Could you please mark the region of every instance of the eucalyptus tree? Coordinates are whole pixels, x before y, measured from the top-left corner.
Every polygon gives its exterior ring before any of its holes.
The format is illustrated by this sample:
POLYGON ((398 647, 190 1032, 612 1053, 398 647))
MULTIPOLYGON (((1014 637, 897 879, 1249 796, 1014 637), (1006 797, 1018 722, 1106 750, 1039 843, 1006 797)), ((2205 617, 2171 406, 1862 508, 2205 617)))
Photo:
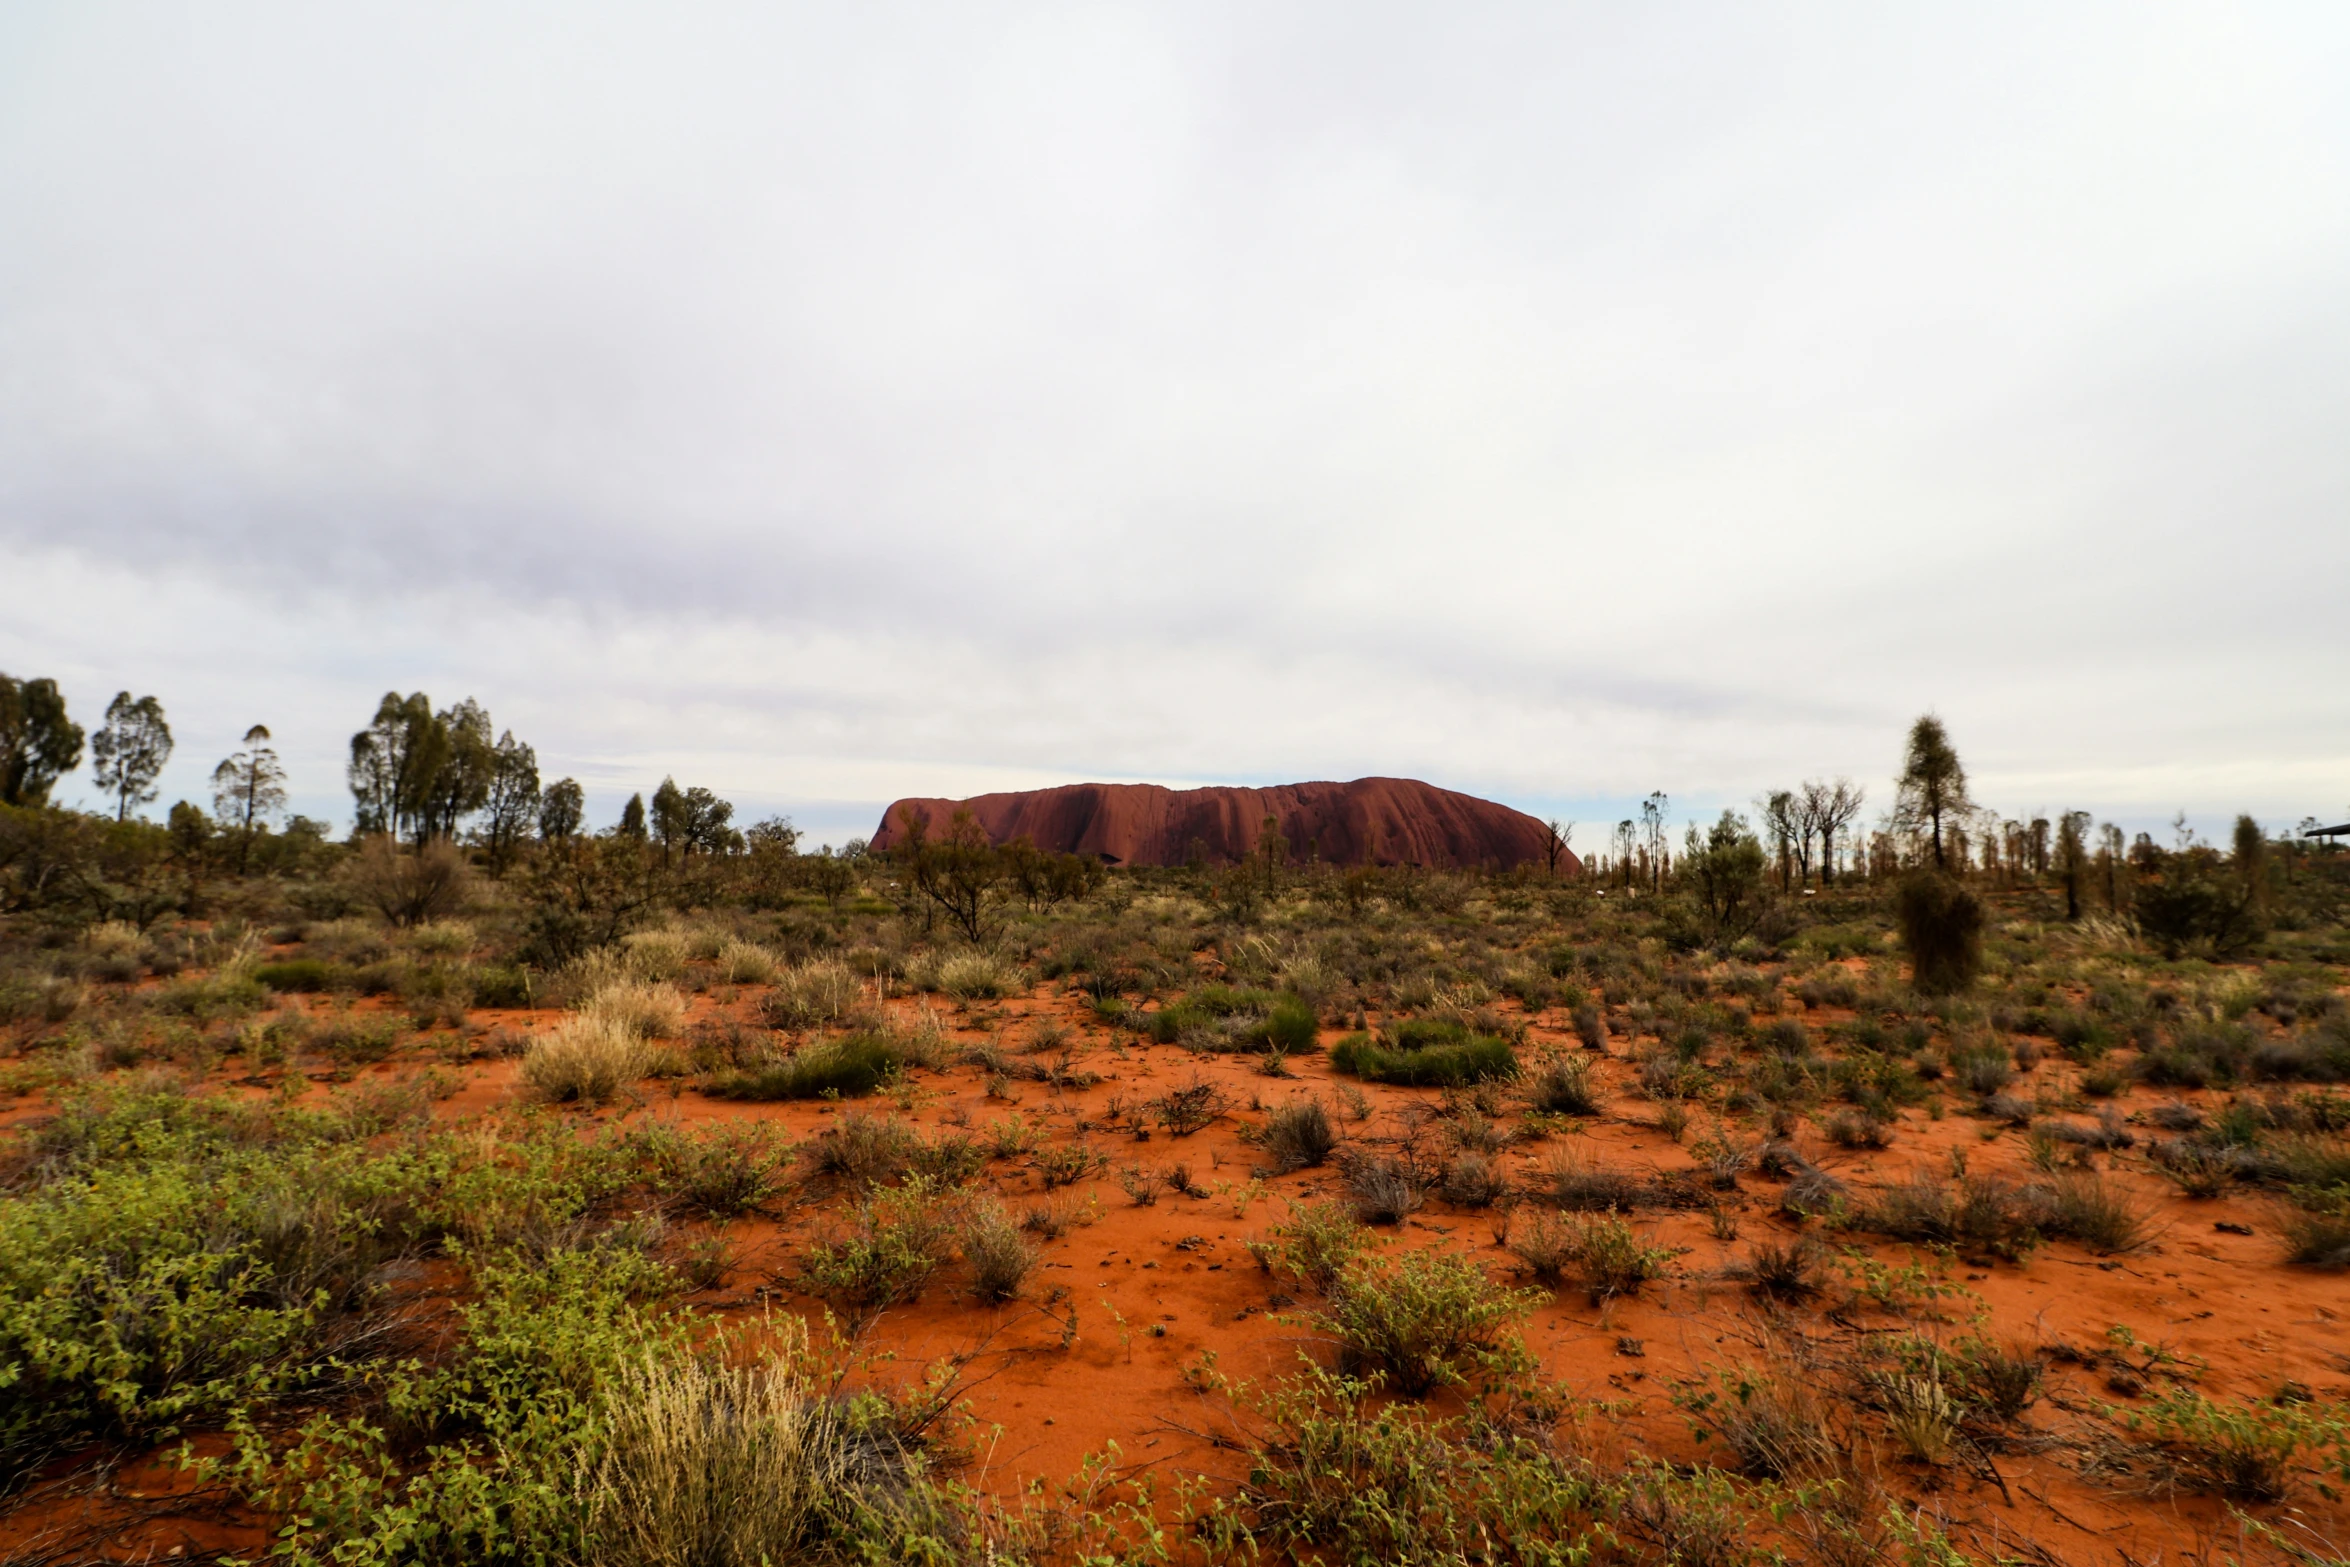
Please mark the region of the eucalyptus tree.
POLYGON ((53 679, 42 677, 20 680, 0 672, 0 804, 29 807, 45 804, 56 779, 78 766, 83 756, 84 730, 70 720, 63 695, 53 679))
POLYGON ((131 807, 152 802, 157 796, 155 783, 175 746, 161 702, 152 694, 135 699, 124 689, 109 703, 103 723, 89 743, 95 783, 117 801, 117 821, 127 820, 131 807))
POLYGON ((273 736, 265 725, 255 724, 243 735, 243 749, 218 763, 211 777, 216 816, 222 824, 233 826, 239 837, 239 873, 249 864, 253 838, 259 826, 287 803, 286 774, 269 742, 273 736))

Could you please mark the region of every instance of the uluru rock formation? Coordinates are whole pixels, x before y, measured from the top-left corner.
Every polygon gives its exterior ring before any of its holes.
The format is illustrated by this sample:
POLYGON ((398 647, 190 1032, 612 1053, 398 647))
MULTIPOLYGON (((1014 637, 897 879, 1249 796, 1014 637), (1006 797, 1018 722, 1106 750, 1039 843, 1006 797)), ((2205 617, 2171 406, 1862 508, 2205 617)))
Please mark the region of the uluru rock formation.
MULTIPOLYGON (((919 811, 935 833, 943 831, 957 810, 968 809, 993 841, 1000 844, 1025 836, 1040 850, 1092 854, 1111 864, 1161 865, 1238 860, 1253 851, 1266 817, 1277 818, 1293 864, 1315 857, 1326 863, 1508 868, 1548 864, 1548 830, 1542 821, 1509 807, 1415 780, 1369 777, 1349 782, 1309 782, 1264 788, 1212 787, 1180 791, 1149 784, 1082 784, 984 795, 964 800, 911 798, 892 802, 871 844, 884 851, 900 840, 902 812, 919 811)), ((1559 875, 1579 875, 1580 861, 1564 851, 1557 862, 1559 875)))

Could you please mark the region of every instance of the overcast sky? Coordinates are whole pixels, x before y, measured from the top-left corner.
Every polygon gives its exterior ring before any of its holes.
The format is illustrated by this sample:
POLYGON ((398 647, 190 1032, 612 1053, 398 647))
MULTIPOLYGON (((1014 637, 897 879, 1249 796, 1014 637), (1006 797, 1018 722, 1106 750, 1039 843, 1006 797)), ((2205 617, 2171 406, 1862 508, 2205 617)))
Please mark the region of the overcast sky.
POLYGON ((192 795, 250 722, 275 730, 303 809, 349 821, 341 757, 386 688, 474 698, 588 790, 596 823, 668 772, 836 840, 872 829, 887 799, 1094 779, 1251 783, 1404 774, 1582 820, 1581 846, 1657 787, 1692 814, 1810 775, 1852 774, 1883 804, 1908 720, 1938 710, 1992 806, 2158 819, 2350 814, 2350 7, 2229 5, 1106 6, 112 5, 76 0, 0 12, 0 670, 57 676, 87 724, 119 687, 162 697, 181 742, 164 799, 192 795))

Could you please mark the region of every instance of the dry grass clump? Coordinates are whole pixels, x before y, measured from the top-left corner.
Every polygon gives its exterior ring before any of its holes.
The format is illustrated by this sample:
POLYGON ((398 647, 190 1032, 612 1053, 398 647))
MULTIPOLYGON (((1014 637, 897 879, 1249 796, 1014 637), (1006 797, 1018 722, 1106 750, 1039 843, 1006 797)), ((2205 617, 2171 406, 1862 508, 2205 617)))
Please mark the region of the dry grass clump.
POLYGON ((653 1063, 653 1052, 638 1034, 607 1013, 581 1013, 563 1020, 531 1041, 519 1067, 520 1082, 531 1096, 547 1102, 601 1104, 647 1073, 653 1063))
POLYGON ((1000 1203, 991 1200, 975 1204, 965 1217, 960 1234, 960 1248, 972 1271, 972 1291, 986 1302, 1008 1301, 1018 1294, 1038 1261, 1038 1249, 1023 1237, 1021 1227, 1000 1203))
POLYGON ((775 955, 766 948, 755 943, 729 938, 719 948, 715 958, 720 975, 731 984, 772 983, 782 967, 775 955))
POLYGON ((605 1019, 640 1039, 671 1038, 683 1028, 686 1012, 686 997, 673 986, 663 982, 625 981, 607 985, 590 995, 579 1009, 582 1016, 605 1019))
POLYGON ((1338 1145, 1338 1134, 1324 1105, 1317 1099, 1302 1099, 1270 1112, 1258 1136, 1279 1174, 1325 1164, 1338 1145))
POLYGON ((961 1001, 1001 998, 1023 989, 1027 979, 1018 966, 987 950, 971 950, 949 953, 931 951, 920 954, 907 966, 907 980, 919 989, 944 993, 961 1001))
POLYGON ((687 932, 672 928, 662 928, 632 933, 623 939, 622 950, 628 971, 640 980, 663 981, 674 979, 682 973, 691 953, 691 938, 687 932))
POLYGON ((845 1498, 904 1481, 905 1460, 893 1444, 857 1427, 846 1405, 817 1395, 790 1361, 772 1360, 744 1368, 720 1367, 698 1358, 648 1356, 623 1370, 601 1391, 610 1435, 601 1458, 584 1482, 586 1510, 599 1561, 630 1567, 668 1567, 675 1563, 803 1560, 824 1544, 845 1498))
POLYGON ((830 960, 817 960, 779 970, 772 979, 773 989, 762 1004, 766 1020, 776 1028, 800 1030, 822 1027, 836 1022, 859 1003, 862 989, 854 973, 845 964, 830 960))

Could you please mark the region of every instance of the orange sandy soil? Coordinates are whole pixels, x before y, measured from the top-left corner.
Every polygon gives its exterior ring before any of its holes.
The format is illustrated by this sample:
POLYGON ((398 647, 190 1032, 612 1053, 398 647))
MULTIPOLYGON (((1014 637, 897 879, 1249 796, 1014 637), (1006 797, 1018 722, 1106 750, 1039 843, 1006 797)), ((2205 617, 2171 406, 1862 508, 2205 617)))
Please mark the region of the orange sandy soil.
MULTIPOLYGON (((1002 1496, 1069 1478, 1087 1456, 1115 1444, 1125 1473, 1233 1475, 1235 1460, 1207 1439, 1230 1426, 1230 1406, 1195 1393, 1183 1373, 1210 1353, 1223 1374, 1250 1381, 1281 1375, 1321 1341, 1245 1248, 1301 1203, 1343 1191, 1335 1167, 1272 1176, 1240 1133, 1262 1106, 1316 1093, 1338 1115, 1341 1084, 1360 1088, 1373 1113, 1341 1122, 1346 1139, 1371 1146, 1440 1136, 1441 1092, 1356 1084, 1317 1058, 1291 1058, 1288 1082, 1261 1075, 1252 1056, 1201 1056, 1102 1027, 1082 1000, 1045 987, 1003 1002, 888 1001, 902 1022, 928 1004, 957 1043, 996 1039, 1015 1054, 1033 1026, 1054 1019, 1077 1035, 1082 1068, 1103 1078, 1086 1089, 1019 1082, 1010 1101, 989 1097, 979 1066, 914 1071, 910 1112, 882 1096, 851 1104, 720 1102, 680 1082, 647 1081, 632 1104, 571 1115, 583 1129, 656 1121, 769 1120, 803 1142, 848 1111, 898 1115, 931 1137, 1020 1115, 1052 1143, 1083 1139, 1111 1161, 1095 1178, 1048 1195, 1030 1160, 993 1162, 971 1189, 999 1193, 1015 1212, 1057 1196, 1084 1212, 1043 1254, 1022 1300, 990 1308, 961 1293, 959 1267, 938 1274, 920 1300, 865 1324, 862 1347, 894 1355, 899 1375, 939 1357, 966 1356, 965 1395, 977 1429, 973 1482, 1002 1496), (1135 1136, 1131 1118, 1111 1124, 1112 1097, 1132 1106, 1199 1076, 1222 1085, 1235 1109, 1192 1137, 1135 1136), (1201 1193, 1133 1205, 1114 1179, 1119 1166, 1187 1164, 1201 1193)), ((1919 1261, 1981 1300, 1987 1337, 2057 1350, 2045 1395, 2024 1418, 2027 1433, 2079 1442, 2107 1430, 2096 1411, 2134 1399, 2108 1387, 2107 1331, 2119 1324, 2203 1373, 2195 1386, 2215 1400, 2268 1396, 2293 1381, 2330 1406, 2350 1399, 2350 1292, 2340 1278, 2282 1266, 2272 1203, 2256 1197, 2190 1202, 2127 1153, 2096 1159, 2158 1219, 2153 1243, 2122 1259, 2100 1259, 2072 1245, 2047 1245, 2022 1264, 1969 1264, 1850 1234, 1832 1243, 1902 1267, 1919 1261)), ((1572 1286, 1523 1321, 1525 1342, 1576 1398, 1606 1404, 1592 1430, 1615 1452, 1694 1462, 1708 1455, 1670 1399, 1674 1386, 1760 1355, 1768 1316, 1730 1272, 1752 1243, 1796 1233, 1774 1208, 1779 1184, 1749 1173, 1719 1201, 1738 1215, 1738 1238, 1719 1240, 1705 1211, 1642 1211, 1635 1220, 1650 1242, 1678 1253, 1666 1280, 1597 1310, 1572 1286)), ((1879 1454, 1887 1488, 1926 1505, 1970 1558, 2124 1566, 2284 1559, 2243 1538, 2222 1502, 2083 1478, 2078 1447, 2059 1440, 1999 1453, 1982 1467, 1927 1467, 1879 1454)), ((0 1561, 47 1560, 18 1550, 75 1522, 108 1521, 103 1560, 177 1560, 266 1549, 260 1520, 173 1510, 187 1483, 172 1450, 127 1457, 102 1489, 31 1490, 0 1523, 0 1561)), ((824 1309, 795 1287, 798 1249, 842 1222, 845 1191, 810 1179, 756 1218, 725 1227, 736 1260, 721 1286, 689 1299, 722 1316, 824 1309)), ((1616 1038, 1600 1074, 1609 1111, 1570 1132, 1515 1144, 1501 1156, 1523 1189, 1564 1149, 1603 1166, 1695 1177, 1687 1149, 1650 1123, 1658 1107, 1634 1093, 1625 1056, 1639 1041, 1616 1038)), ((2021 1137, 1977 1118, 1907 1111, 1888 1150, 1846 1153, 1805 1131, 1797 1145, 1824 1168, 1860 1189, 1947 1167, 1960 1149, 1973 1172, 2027 1174, 2021 1137)), ((453 1080, 435 1115, 457 1120, 519 1103, 510 1059, 452 1065, 428 1047, 456 1038, 444 1029, 361 1075, 398 1076, 432 1066, 453 1080)), ((1435 1196, 1399 1229, 1379 1231, 1384 1249, 1451 1246, 1508 1280, 1514 1267, 1487 1212, 1451 1209, 1435 1196)), ((1836 1293, 1776 1320, 1841 1360, 1858 1336, 1895 1330, 1897 1320, 1847 1308, 1836 1293)), ((2350 1542, 2350 1510, 2303 1488, 2291 1506, 2251 1510, 2271 1523, 2305 1524, 2319 1541, 2350 1542)), ((762 987, 716 985, 692 1001, 691 1022, 752 1021, 762 987)), ((1529 1017, 1531 1049, 1577 1048, 1563 1015, 1529 1017)), ((533 1031, 561 1014, 476 1011, 472 1026, 533 1031)), ((2133 1089, 2115 1101, 2126 1115, 2172 1097, 2217 1104, 2225 1096, 2133 1089)), ((2054 1089, 2076 1071, 2052 1052, 2015 1090, 2054 1089)), ((1941 1303, 1950 1331, 1961 1331, 1974 1307, 1964 1296, 1941 1303)), ((1782 1002, 1814 1027, 1852 1015, 1782 1002)), ((27 1101, 0 1118, 0 1129, 44 1113, 27 1101)), ((95 1453, 49 1470, 86 1479, 95 1453)), ((219 1437, 197 1436, 198 1453, 223 1451, 219 1437)))

